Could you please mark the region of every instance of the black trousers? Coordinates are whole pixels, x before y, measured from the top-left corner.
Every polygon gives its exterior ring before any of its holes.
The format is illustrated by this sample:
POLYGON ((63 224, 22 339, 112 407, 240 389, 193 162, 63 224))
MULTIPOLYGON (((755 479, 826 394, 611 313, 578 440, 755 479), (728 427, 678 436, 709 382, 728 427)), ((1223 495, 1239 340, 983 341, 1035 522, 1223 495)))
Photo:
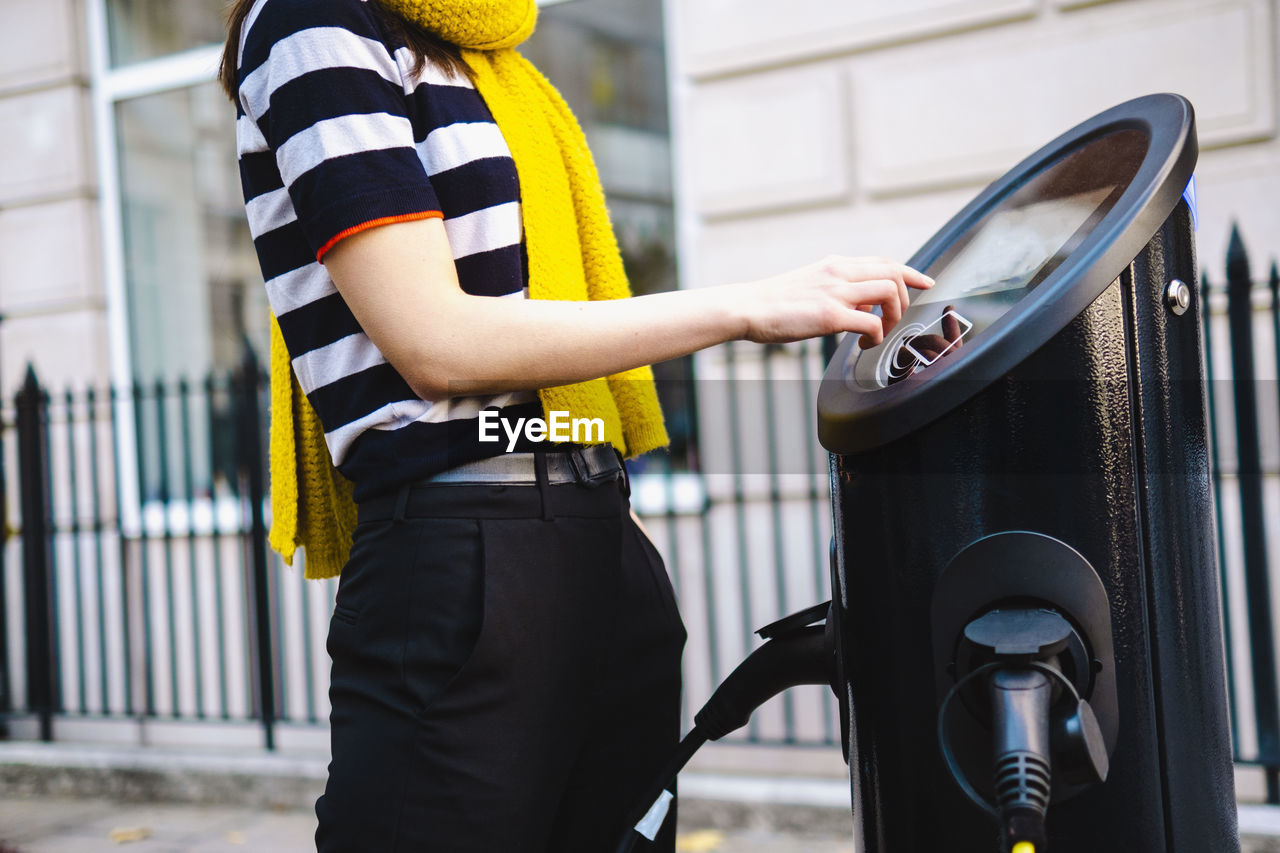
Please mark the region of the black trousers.
MULTIPOLYGON (((317 850, 326 853, 425 853, 611 853, 642 790, 663 766, 679 738, 680 661, 685 635, 662 559, 630 518, 624 478, 604 482, 531 486, 418 485, 389 504, 362 506, 350 560, 342 572, 327 645, 332 660, 331 701, 332 758, 326 790, 317 802, 317 850)), ((674 851, 674 813, 650 850, 674 851)))

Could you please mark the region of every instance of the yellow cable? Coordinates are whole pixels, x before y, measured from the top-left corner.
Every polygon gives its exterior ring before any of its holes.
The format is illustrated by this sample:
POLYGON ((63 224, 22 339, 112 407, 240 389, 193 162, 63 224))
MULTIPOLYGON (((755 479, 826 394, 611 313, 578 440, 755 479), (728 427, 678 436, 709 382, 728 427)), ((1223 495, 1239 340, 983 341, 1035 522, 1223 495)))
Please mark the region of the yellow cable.
POLYGON ((1026 841, 1015 843, 1010 853, 1036 853, 1034 845, 1030 842, 1026 841))

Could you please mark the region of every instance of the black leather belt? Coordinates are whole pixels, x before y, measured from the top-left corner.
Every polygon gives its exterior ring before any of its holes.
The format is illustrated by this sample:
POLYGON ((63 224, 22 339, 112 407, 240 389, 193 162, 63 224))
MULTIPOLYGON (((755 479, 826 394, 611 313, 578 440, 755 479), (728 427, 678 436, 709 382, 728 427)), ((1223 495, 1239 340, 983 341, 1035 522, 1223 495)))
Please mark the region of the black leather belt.
MULTIPOLYGON (((463 464, 419 480, 415 484, 476 484, 537 485, 536 452, 505 453, 492 457, 463 464)), ((604 444, 545 452, 547 482, 551 484, 586 482, 612 478, 624 468, 620 456, 611 444, 604 444)))
POLYGON ((551 485, 620 483, 623 494, 630 496, 630 486, 621 457, 610 444, 581 447, 563 447, 541 452, 506 453, 493 457, 463 464, 402 486, 393 492, 359 502, 358 523, 425 517, 475 518, 494 517, 554 517, 558 512, 587 517, 610 517, 617 512, 615 504, 591 494, 554 494, 551 485), (506 486, 541 486, 535 489, 505 490, 506 486), (545 465, 545 479, 540 481, 538 467, 545 465), (488 487, 454 490, 452 486, 488 487), (495 500, 494 488, 501 490, 501 500, 495 500))

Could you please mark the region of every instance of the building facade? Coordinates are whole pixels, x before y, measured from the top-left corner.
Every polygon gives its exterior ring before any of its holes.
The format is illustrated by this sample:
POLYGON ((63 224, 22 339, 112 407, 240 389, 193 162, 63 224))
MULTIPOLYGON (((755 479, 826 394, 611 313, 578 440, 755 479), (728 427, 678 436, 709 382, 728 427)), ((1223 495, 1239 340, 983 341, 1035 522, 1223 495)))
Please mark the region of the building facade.
MULTIPOLYGON (((907 256, 987 183, 1057 134, 1106 107, 1149 91, 1179 91, 1196 106, 1202 151, 1198 171, 1199 257, 1216 282, 1233 221, 1258 258, 1280 253, 1279 0, 865 0, 677 0, 556 0, 524 50, 559 85, 581 119, 596 156, 636 290, 699 287, 774 274, 832 253, 907 256)), ((223 35, 222 0, 5 0, 0 5, 0 324, 0 394, 9 398, 30 362, 51 389, 197 377, 236 367, 248 347, 266 353, 267 305, 240 198, 231 106, 212 83, 223 35)), ((818 345, 723 347, 699 356, 696 409, 682 367, 668 368, 668 415, 681 446, 673 462, 699 476, 660 480, 638 493, 675 577, 690 630, 689 694, 698 702, 750 647, 752 628, 826 597, 826 461, 813 439, 812 392, 823 365, 818 345)), ((752 732, 759 740, 833 742, 831 711, 817 690, 793 706, 771 703, 752 732)), ((122 478, 124 503, 139 506, 167 490, 141 441, 120 441, 120 457, 141 476, 122 478)), ((191 440, 213 444, 194 476, 205 495, 217 492, 217 422, 212 412, 191 440)), ((323 701, 320 664, 290 663, 301 694, 323 701)), ((319 590, 305 620, 318 641, 324 629, 319 590)), ((1264 449, 1268 470, 1280 470, 1279 428, 1264 449)), ((1269 519, 1280 519, 1280 477, 1271 477, 1269 519)), ((1239 555, 1227 548, 1237 585, 1227 592, 1239 598, 1239 555)), ((1270 324, 1259 320, 1259 349, 1269 344, 1270 324)), ((1280 567, 1280 530, 1274 530, 1272 564, 1280 567)), ((291 586, 284 611, 307 600, 291 586)), ((1275 363, 1263 360, 1263 379, 1275 379, 1275 363)), ((1251 736, 1247 714, 1240 718, 1243 745, 1251 736)), ((1248 650, 1237 619, 1232 641, 1248 650)))

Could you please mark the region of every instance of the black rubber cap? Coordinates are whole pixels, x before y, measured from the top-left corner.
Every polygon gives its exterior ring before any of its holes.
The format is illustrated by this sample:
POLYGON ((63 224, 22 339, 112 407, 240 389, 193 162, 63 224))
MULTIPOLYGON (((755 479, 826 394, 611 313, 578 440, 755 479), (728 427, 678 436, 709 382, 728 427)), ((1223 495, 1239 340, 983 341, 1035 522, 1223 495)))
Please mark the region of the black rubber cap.
POLYGON ((1065 650, 1072 631, 1070 624, 1058 613, 1045 609, 1016 608, 1005 610, 994 610, 968 624, 964 631, 965 638, 971 643, 1001 660, 1043 660, 1065 650))

